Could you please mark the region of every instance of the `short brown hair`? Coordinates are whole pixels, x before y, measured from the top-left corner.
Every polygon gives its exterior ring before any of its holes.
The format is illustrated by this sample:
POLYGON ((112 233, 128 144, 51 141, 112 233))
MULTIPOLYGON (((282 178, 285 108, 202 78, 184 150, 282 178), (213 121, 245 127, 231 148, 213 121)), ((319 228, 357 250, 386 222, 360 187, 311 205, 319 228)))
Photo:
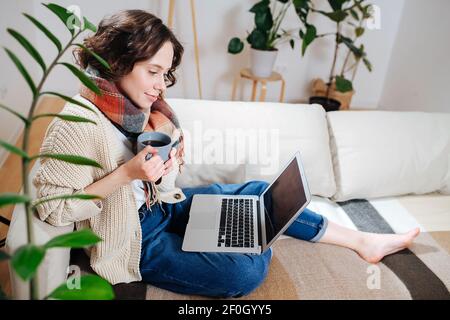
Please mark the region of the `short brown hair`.
POLYGON ((78 48, 74 50, 74 56, 80 66, 84 69, 89 65, 99 71, 100 76, 110 81, 116 81, 131 72, 135 63, 149 59, 154 56, 163 45, 169 41, 173 46, 174 54, 171 67, 168 72, 166 79, 167 88, 173 86, 176 82, 176 78, 174 72, 179 65, 184 51, 183 47, 169 28, 161 22, 162 20, 150 13, 142 10, 125 10, 104 19, 100 22, 97 32, 84 40, 84 45, 89 49, 99 55, 109 63, 111 70, 107 69, 85 50, 78 48))

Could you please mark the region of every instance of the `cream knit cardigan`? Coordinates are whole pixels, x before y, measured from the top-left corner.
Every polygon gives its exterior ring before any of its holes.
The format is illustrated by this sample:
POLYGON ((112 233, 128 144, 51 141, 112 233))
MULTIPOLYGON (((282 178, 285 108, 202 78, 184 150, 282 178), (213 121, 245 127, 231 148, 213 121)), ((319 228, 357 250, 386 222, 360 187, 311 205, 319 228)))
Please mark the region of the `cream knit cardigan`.
MULTIPOLYGON (((142 233, 131 183, 119 188, 101 201, 99 207, 94 201, 73 199, 50 201, 36 206, 40 219, 56 226, 64 226, 75 222, 76 229, 89 228, 103 240, 90 248, 90 263, 93 270, 112 284, 142 280, 139 269, 142 233)), ((97 125, 91 123, 69 122, 56 117, 49 126, 40 153, 53 153, 78 155, 92 159, 98 162, 103 168, 77 165, 49 158, 40 160, 40 167, 32 181, 37 191, 37 200, 63 194, 84 194, 84 188, 109 174, 124 162, 120 144, 111 122, 92 103, 78 95, 73 97, 94 109, 95 113, 75 104, 67 103, 61 113, 82 117, 95 121, 97 125)), ((160 192, 159 200, 175 203, 184 200, 185 196, 179 188, 174 188, 179 166, 175 160, 173 171, 165 176, 157 187, 160 192)))

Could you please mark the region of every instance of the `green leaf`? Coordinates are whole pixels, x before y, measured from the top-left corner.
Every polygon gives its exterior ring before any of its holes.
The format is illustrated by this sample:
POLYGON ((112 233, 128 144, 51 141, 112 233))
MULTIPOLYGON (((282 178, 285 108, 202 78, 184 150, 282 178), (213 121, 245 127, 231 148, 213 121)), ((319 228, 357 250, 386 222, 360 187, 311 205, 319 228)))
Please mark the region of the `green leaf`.
POLYGON ((267 50, 268 49, 266 45, 267 41, 267 35, 259 30, 258 29, 254 29, 249 35, 247 38, 248 43, 252 45, 250 46, 255 49, 263 50, 267 50))
POLYGON ((84 16, 83 20, 84 18, 84 30, 88 30, 86 29, 93 31, 91 32, 95 32, 97 31, 97 27, 86 18, 84 16))
POLYGON ((25 203, 31 201, 31 199, 27 196, 19 194, 13 193, 4 193, 0 194, 0 207, 20 203, 25 203))
POLYGON ((91 80, 80 70, 76 67, 68 63, 57 63, 66 66, 84 85, 97 94, 101 94, 101 92, 97 85, 91 80))
POLYGON ((20 277, 24 281, 28 280, 34 276, 36 272, 38 267, 44 258, 45 254, 45 248, 41 246, 36 246, 31 244, 27 244, 18 248, 14 254, 11 260, 12 267, 15 271, 20 277))
MULTIPOLYGON (((58 299, 65 300, 109 300, 114 299, 115 295, 111 285, 105 280, 95 275, 85 275, 80 278, 80 287, 78 290, 77 288, 69 289, 67 282, 61 285, 49 294, 48 298, 58 299)), ((66 281, 70 282, 70 279, 66 281)))
POLYGON ((306 24, 308 15, 310 10, 310 0, 293 0, 293 4, 296 12, 299 18, 303 23, 304 24, 306 24))
POLYGON ((264 11, 260 11, 255 14, 255 24, 257 28, 263 32, 269 32, 273 25, 273 18, 269 8, 268 9, 264 11))
POLYGON ((306 32, 304 35, 302 45, 302 56, 304 55, 307 48, 313 41, 315 38, 316 40, 317 33, 316 28, 312 25, 307 25, 306 28, 306 32))
POLYGON ((44 246, 46 249, 58 247, 75 248, 81 248, 92 245, 103 240, 99 237, 89 229, 84 229, 82 230, 73 232, 55 237, 46 243, 44 246))
POLYGON ((262 0, 254 5, 249 11, 255 13, 261 12, 266 10, 268 9, 270 4, 270 0, 262 0))
POLYGON ((26 123, 24 124, 28 124, 29 122, 27 118, 26 118, 22 115, 8 107, 4 105, 0 104, 0 108, 1 108, 8 111, 13 114, 20 118, 21 119, 26 123))
POLYGON ((365 29, 362 27, 358 27, 355 29, 355 33, 356 37, 359 37, 363 35, 365 29))
POLYGON ((8 55, 14 63, 18 69, 19 71, 25 79, 29 86, 34 96, 37 94, 37 89, 30 75, 21 62, 13 52, 6 48, 4 48, 8 55))
POLYGON ((63 7, 53 3, 48 3, 50 4, 42 4, 54 13, 64 24, 72 35, 73 37, 74 33, 75 27, 81 27, 81 22, 77 16, 63 7))
POLYGON ((46 70, 46 66, 44 61, 39 53, 29 41, 23 36, 18 32, 12 29, 8 28, 7 30, 9 34, 17 40, 24 48, 36 61, 41 67, 44 73, 46 70))
POLYGON ((42 92, 41 95, 52 95, 57 96, 63 99, 68 102, 78 105, 91 111, 94 113, 97 113, 92 108, 83 103, 76 100, 72 98, 61 94, 56 92, 42 92))
POLYGON ((0 261, 2 261, 7 260, 11 258, 11 256, 5 252, 0 250, 0 261))
POLYGON ((352 16, 355 20, 359 20, 359 17, 357 13, 354 9, 350 9, 350 12, 352 16))
POLYGON ((33 17, 25 13, 24 14, 25 18, 26 17, 38 28, 54 43, 58 50, 59 53, 62 49, 62 46, 60 42, 57 37, 50 32, 46 27, 33 17))
POLYGON ((228 46, 228 53, 233 54, 237 54, 241 52, 243 50, 244 44, 239 38, 235 37, 230 40, 228 46))
POLYGON ((304 33, 302 29, 299 30, 299 35, 302 40, 304 36, 304 33))
POLYGON ((31 157, 30 160, 34 160, 36 158, 51 158, 78 165, 84 165, 102 168, 100 164, 99 165, 96 161, 83 157, 74 155, 60 154, 39 154, 39 155, 31 157))
POLYGON ((74 44, 74 45, 79 47, 86 51, 96 59, 100 63, 107 69, 111 70, 111 69, 108 63, 102 58, 97 54, 85 46, 81 44, 77 43, 78 44, 74 44))
POLYGON ((372 11, 371 13, 372 9, 373 9, 371 4, 370 4, 366 5, 367 6, 361 8, 361 10, 363 14, 363 18, 366 19, 370 18, 372 15, 372 11))
POLYGON ((36 116, 33 117, 33 120, 44 117, 57 117, 63 120, 73 122, 83 122, 96 124, 96 122, 92 121, 92 120, 81 117, 76 116, 59 114, 54 114, 49 113, 45 114, 40 114, 36 116))
POLYGON ((7 150, 16 154, 22 157, 22 158, 29 159, 29 156, 21 149, 17 147, 5 142, 1 140, 0 141, 0 146, 1 146, 7 150))
POLYGON ((340 34, 339 39, 339 43, 341 42, 345 44, 353 54, 357 57, 361 57, 363 53, 360 48, 357 48, 354 44, 353 40, 340 34))
POLYGON ((344 3, 350 1, 348 0, 328 0, 329 3, 333 10, 334 11, 338 11, 342 10, 342 7, 344 3))
POLYGON ((330 12, 326 12, 319 10, 316 11, 326 16, 337 23, 341 22, 348 16, 347 12, 339 10, 339 11, 330 12))
POLYGON ((294 49, 295 43, 296 42, 292 39, 291 38, 289 42, 292 49, 294 49))
POLYGON ((352 82, 340 76, 336 76, 336 90, 343 93, 354 90, 353 89, 352 82))
POLYGON ((362 60, 369 72, 372 72, 372 66, 368 59, 364 57, 362 60))
POLYGON ((38 199, 33 202, 31 207, 34 208, 43 203, 55 200, 64 199, 78 199, 85 200, 104 199, 101 197, 96 195, 84 194, 71 194, 69 195, 63 195, 46 198, 42 200, 38 199))

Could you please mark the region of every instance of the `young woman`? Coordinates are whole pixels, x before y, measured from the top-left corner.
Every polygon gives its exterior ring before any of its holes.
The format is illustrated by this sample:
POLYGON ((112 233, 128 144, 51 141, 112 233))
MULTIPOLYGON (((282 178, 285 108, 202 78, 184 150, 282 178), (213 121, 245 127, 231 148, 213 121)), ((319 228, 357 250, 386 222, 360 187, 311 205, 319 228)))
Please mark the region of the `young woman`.
MULTIPOLYGON (((55 117, 49 128, 40 152, 74 154, 96 160, 103 167, 79 166, 52 159, 44 159, 34 181, 40 199, 61 194, 94 194, 103 197, 101 201, 71 199, 51 201, 38 206, 39 218, 57 226, 75 223, 77 228, 91 228, 103 240, 89 250, 92 269, 113 284, 124 282, 143 281, 175 292, 220 297, 236 297, 248 294, 260 285, 266 276, 272 255, 271 249, 261 255, 226 253, 202 253, 182 252, 181 247, 192 196, 199 193, 246 194, 259 195, 268 184, 261 181, 252 181, 241 184, 217 184, 181 190, 175 187, 175 180, 183 161, 183 134, 175 114, 163 99, 166 89, 176 83, 174 72, 180 63, 184 49, 170 30, 154 15, 138 9, 121 12, 101 21, 97 33, 85 40, 85 45, 108 61, 112 69, 107 69, 88 53, 82 50, 75 53, 80 65, 91 79, 101 88, 102 94, 98 95, 83 86, 75 99, 89 106, 94 112, 75 104, 68 103, 62 112, 91 119, 97 124, 64 121, 55 117), (163 163, 156 150, 150 146, 135 155, 136 136, 144 131, 160 131, 166 133, 179 142, 167 162, 163 163), (144 160, 148 152, 154 155, 149 161, 144 160)), ((306 209, 287 230, 286 234, 302 240, 332 244, 352 249, 368 262, 376 263, 384 257, 407 247, 419 233, 418 228, 402 235, 373 234, 350 230, 328 221, 325 217, 306 209)))

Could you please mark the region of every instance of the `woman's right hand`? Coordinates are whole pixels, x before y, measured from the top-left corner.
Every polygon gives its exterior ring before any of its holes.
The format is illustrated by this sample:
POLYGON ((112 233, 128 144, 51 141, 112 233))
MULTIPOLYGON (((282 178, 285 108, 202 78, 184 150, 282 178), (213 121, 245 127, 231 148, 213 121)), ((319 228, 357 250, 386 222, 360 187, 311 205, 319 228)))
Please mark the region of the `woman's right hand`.
POLYGON ((142 180, 146 181, 155 182, 161 178, 165 171, 165 165, 160 156, 157 155, 158 151, 157 149, 151 146, 147 146, 134 157, 122 165, 122 167, 129 181, 136 180, 142 180), (144 160, 149 152, 153 156, 148 160, 144 160))

